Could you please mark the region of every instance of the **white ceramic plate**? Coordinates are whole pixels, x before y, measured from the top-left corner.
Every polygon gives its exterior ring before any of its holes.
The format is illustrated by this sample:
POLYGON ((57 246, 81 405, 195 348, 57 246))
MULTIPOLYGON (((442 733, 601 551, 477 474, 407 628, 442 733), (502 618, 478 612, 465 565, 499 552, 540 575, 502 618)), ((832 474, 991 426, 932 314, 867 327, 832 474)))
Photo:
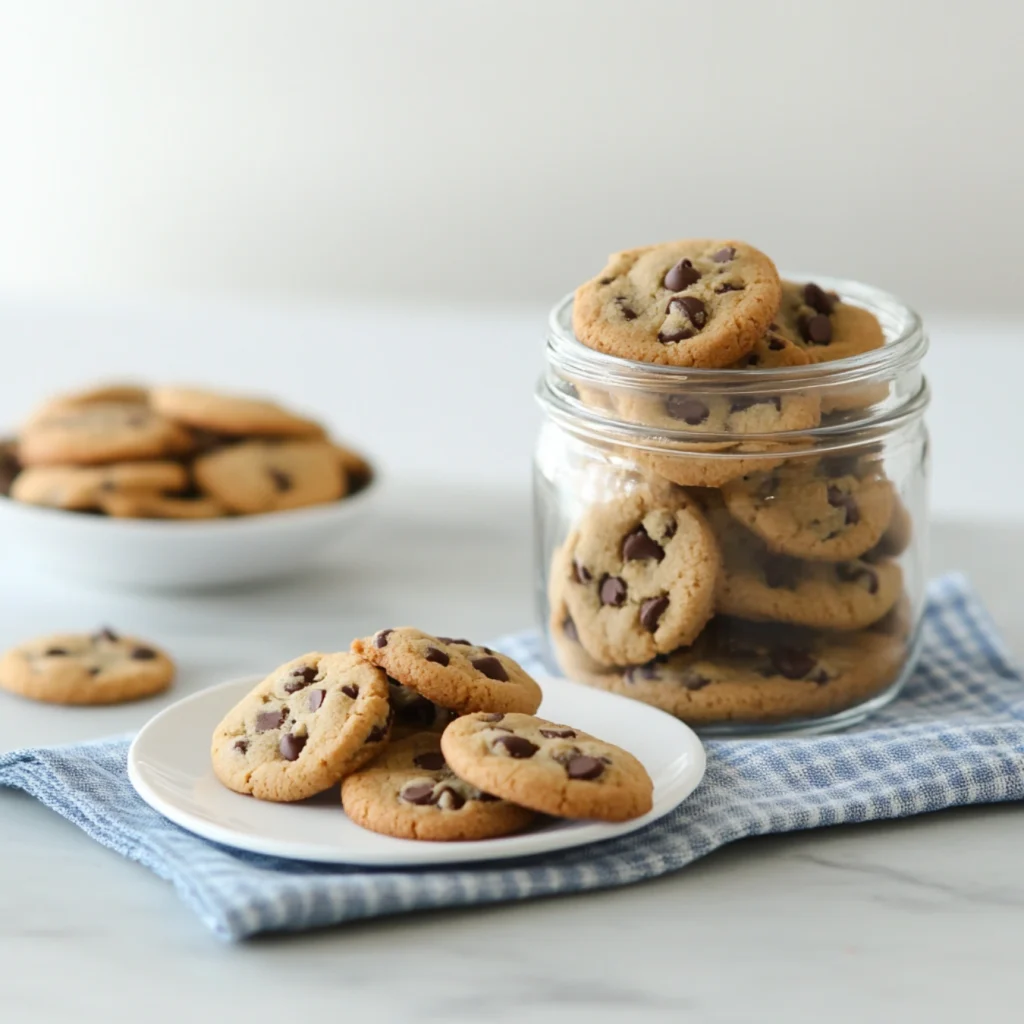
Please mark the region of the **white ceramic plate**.
POLYGON ((397 839, 367 831, 352 823, 342 811, 337 790, 299 804, 276 804, 237 794, 220 784, 210 768, 210 736, 219 719, 261 678, 255 677, 225 683, 186 698, 161 712, 140 731, 128 751, 128 774, 135 789, 150 806, 175 823, 209 840, 251 852, 307 861, 382 866, 444 864, 528 856, 604 840, 630 833, 668 814, 693 792, 704 774, 705 752, 695 733, 680 721, 644 704, 561 679, 541 678, 545 696, 540 714, 555 721, 570 724, 629 750, 642 760, 655 783, 653 811, 636 820, 615 824, 557 820, 522 834, 480 841, 447 843, 397 839))
POLYGON ((39 507, 0 497, 0 542, 11 552, 52 573, 88 583, 131 589, 179 589, 213 587, 293 573, 319 556, 328 545, 344 537, 364 515, 380 484, 376 481, 363 490, 337 502, 274 513, 209 520, 185 521, 118 519, 39 507))

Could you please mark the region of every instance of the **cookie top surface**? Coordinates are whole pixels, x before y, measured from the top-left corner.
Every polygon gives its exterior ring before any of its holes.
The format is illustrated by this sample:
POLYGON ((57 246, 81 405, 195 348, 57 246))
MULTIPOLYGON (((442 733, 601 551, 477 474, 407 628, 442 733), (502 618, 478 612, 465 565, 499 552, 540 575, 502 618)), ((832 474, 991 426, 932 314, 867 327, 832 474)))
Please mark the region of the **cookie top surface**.
POLYGON ((268 442, 256 441, 237 444, 200 457, 194 463, 193 472, 200 489, 232 512, 244 514, 278 511, 335 501, 345 495, 346 478, 333 447, 327 441, 308 441, 268 442))
POLYGON ((0 660, 0 688, 40 701, 67 704, 106 704, 135 699, 163 691, 171 684, 175 673, 174 665, 168 655, 147 641, 131 637, 122 637, 107 628, 93 634, 54 634, 30 640, 7 651, 0 660))
POLYGON ((461 714, 477 711, 519 711, 531 713, 539 707, 542 695, 539 685, 517 662, 503 654, 461 638, 436 637, 411 626, 383 630, 352 642, 352 651, 374 665, 380 666, 394 680, 436 704, 461 714))
POLYGON ((31 467, 23 471, 11 486, 11 497, 27 503, 70 510, 100 509, 105 498, 143 493, 158 495, 164 492, 184 490, 189 484, 189 476, 184 464, 167 461, 117 463, 104 466, 47 466, 31 467))
POLYGON ((177 387, 158 387, 151 392, 151 403, 156 410, 175 420, 188 425, 228 435, 255 435, 305 437, 323 437, 323 429, 318 423, 292 413, 271 400, 255 397, 231 395, 205 389, 177 387))
POLYGON ((894 498, 892 485, 872 462, 842 457, 831 457, 818 460, 793 460, 769 472, 757 472, 730 482, 723 487, 722 495, 729 512, 764 541, 770 550, 800 558, 830 561, 848 560, 862 555, 880 540, 891 519, 894 498))
POLYGON ((487 792, 542 813, 563 817, 620 821, 640 816, 652 808, 653 784, 642 764, 632 754, 573 727, 522 714, 495 714, 479 713, 459 718, 444 731, 440 742, 447 761, 458 775, 487 792))
POLYGON ((720 557, 715 537, 697 505, 682 492, 672 501, 657 498, 645 490, 589 508, 552 562, 551 603, 564 600, 585 649, 599 662, 610 665, 639 663, 693 641, 713 613, 715 590, 720 569, 720 557))
POLYGON ((25 466, 53 464, 92 464, 163 457, 181 454, 190 450, 192 438, 186 429, 144 405, 127 402, 96 402, 77 406, 59 408, 29 423, 19 437, 19 457, 25 466))
POLYGON ((275 670, 229 711, 214 732, 211 753, 215 774, 228 788, 262 799, 287 802, 304 799, 326 789, 376 755, 386 743, 392 722, 385 673, 349 653, 313 653, 296 658, 275 670))
POLYGON ((58 395, 48 400, 35 409, 29 418, 29 422, 46 417, 55 412, 87 405, 101 403, 125 403, 147 405, 149 398, 149 389, 140 385, 131 383, 108 383, 96 385, 90 388, 58 395))
POLYGON ((858 355, 883 346, 886 341, 880 323, 870 311, 842 301, 836 293, 827 291, 812 282, 801 284, 783 281, 781 303, 776 320, 780 334, 804 350, 811 362, 827 362, 858 355))
POLYGON ((440 733, 420 732, 394 742, 368 766, 344 779, 342 785, 342 803, 349 817, 363 828, 401 838, 440 841, 478 840, 509 834, 527 826, 534 816, 532 811, 488 794, 457 776, 447 764, 440 748, 440 733))
POLYGON ((765 335, 779 308, 781 289, 776 267, 766 255, 743 242, 689 239, 614 253, 603 271, 576 291, 573 310, 573 327, 579 342, 600 351, 629 360, 679 366, 726 367, 738 361, 765 335))

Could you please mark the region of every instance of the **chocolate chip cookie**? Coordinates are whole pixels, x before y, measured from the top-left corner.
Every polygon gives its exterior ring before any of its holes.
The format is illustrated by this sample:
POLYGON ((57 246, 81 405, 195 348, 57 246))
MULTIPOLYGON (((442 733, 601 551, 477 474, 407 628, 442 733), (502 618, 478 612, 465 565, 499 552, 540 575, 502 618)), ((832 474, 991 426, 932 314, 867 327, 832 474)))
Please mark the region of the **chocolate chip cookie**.
POLYGON ((323 429, 318 423, 290 412, 269 399, 233 395, 197 388, 171 387, 157 387, 151 393, 151 403, 156 410, 178 422, 224 435, 282 437, 323 437, 323 429))
POLYGON ((385 673, 349 653, 309 653, 278 668, 229 711, 214 732, 211 753, 213 768, 219 780, 230 789, 265 800, 287 802, 302 800, 323 791, 377 755, 386 745, 392 725, 385 673))
POLYGON ((391 679, 441 708, 460 714, 476 711, 523 711, 531 713, 539 707, 542 695, 538 683, 516 662, 502 653, 460 638, 436 637, 411 627, 383 629, 368 637, 354 640, 351 646, 353 653, 382 668, 391 679))
POLYGON ((459 841, 478 840, 510 834, 527 826, 535 818, 532 811, 486 793, 457 776, 448 765, 440 750, 440 734, 419 732, 393 743, 371 764, 343 780, 341 794, 344 811, 356 824, 373 831, 400 838, 436 841, 459 841))
POLYGON ((773 262, 761 252, 741 241, 685 240, 614 253, 603 271, 576 291, 572 321, 577 338, 585 345, 611 355, 636 361, 681 366, 725 367, 746 356, 767 331, 780 305, 781 285, 773 262))
POLYGON ((28 641, 7 651, 0 660, 0 688, 38 701, 75 705, 97 705, 128 701, 162 692, 171 684, 175 673, 174 665, 169 656, 147 641, 117 635, 111 629, 103 629, 94 634, 56 634, 28 641))
POLYGON ((101 384, 79 391, 58 395, 48 400, 32 412, 29 421, 44 418, 55 412, 98 403, 126 403, 146 406, 149 399, 149 390, 141 385, 126 383, 101 384))
POLYGON ((648 491, 642 491, 590 508, 554 558, 550 578, 550 600, 553 607, 563 600, 575 625, 582 646, 598 663, 623 665, 644 661, 695 639, 713 612, 715 590, 720 568, 720 556, 713 533, 697 505, 682 492, 672 501, 655 497, 648 491))
POLYGON ((879 320, 869 311, 841 300, 837 294, 824 289, 812 282, 800 284, 783 280, 781 303, 776 320, 777 325, 785 336, 803 348, 812 362, 824 362, 847 358, 881 347, 886 342, 879 320))
POLYGON ((769 472, 754 473, 728 483, 721 490, 729 512, 762 539, 771 551, 811 560, 842 561, 857 558, 873 547, 883 535, 891 519, 893 503, 893 488, 878 467, 870 461, 841 457, 830 457, 817 460, 793 460, 769 472))
POLYGON ((652 808, 653 784, 642 764, 631 753, 574 728, 524 714, 477 713, 459 718, 446 729, 440 740, 443 754, 455 773, 480 789, 541 813, 562 817, 622 821, 641 816, 652 808))
POLYGON ((166 461, 127 462, 104 466, 39 466, 25 469, 12 484, 11 497, 26 503, 68 510, 93 510, 101 508, 106 498, 130 498, 140 492, 151 495, 182 491, 189 485, 189 473, 182 463, 166 461))
POLYGON ((215 499, 207 497, 175 497, 152 492, 116 492, 102 495, 98 503, 101 511, 114 518, 184 520, 209 520, 227 515, 227 509, 215 499))
POLYGON ((200 489, 233 513, 250 514, 279 511, 335 501, 345 494, 346 478, 332 445, 324 441, 308 441, 272 442, 253 441, 235 445, 198 458, 193 467, 194 477, 200 489))

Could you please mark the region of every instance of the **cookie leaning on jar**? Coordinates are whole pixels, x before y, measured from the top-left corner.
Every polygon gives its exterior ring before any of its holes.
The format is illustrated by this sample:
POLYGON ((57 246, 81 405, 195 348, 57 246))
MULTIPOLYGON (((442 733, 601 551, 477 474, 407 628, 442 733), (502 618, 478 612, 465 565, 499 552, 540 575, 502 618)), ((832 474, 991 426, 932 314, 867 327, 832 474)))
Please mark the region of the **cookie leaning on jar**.
POLYGON ((917 317, 890 296, 854 283, 777 281, 775 292, 767 284, 772 261, 741 242, 705 241, 664 244, 615 255, 599 275, 554 313, 540 398, 551 417, 542 432, 535 478, 547 597, 547 626, 555 659, 572 678, 638 697, 699 724, 819 719, 868 701, 906 674, 922 603, 922 562, 917 522, 923 510, 927 447, 921 417, 928 393, 917 366, 926 344, 917 317), (685 506, 706 519, 718 554, 701 553, 699 565, 716 564, 713 609, 701 613, 700 589, 690 584, 697 562, 664 556, 633 566, 622 540, 615 560, 607 537, 598 571, 576 557, 581 538, 634 517, 638 501, 685 506), (662 616, 665 608, 689 608, 688 632, 662 616))

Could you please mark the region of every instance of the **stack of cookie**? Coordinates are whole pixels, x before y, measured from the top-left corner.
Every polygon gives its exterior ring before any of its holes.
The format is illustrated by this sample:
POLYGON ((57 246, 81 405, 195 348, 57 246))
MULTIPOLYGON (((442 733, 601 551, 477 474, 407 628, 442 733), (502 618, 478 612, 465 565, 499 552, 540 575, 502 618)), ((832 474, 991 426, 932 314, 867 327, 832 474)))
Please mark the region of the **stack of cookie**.
POLYGON ((553 553, 549 574, 550 633, 556 658, 568 676, 654 704, 694 724, 735 720, 761 722, 823 715, 858 703, 894 682, 906 656, 910 614, 897 557, 910 541, 910 518, 874 451, 839 456, 810 454, 797 434, 879 399, 878 387, 863 384, 833 390, 784 385, 757 371, 843 360, 884 345, 884 333, 873 314, 812 283, 783 282, 769 257, 741 241, 688 240, 614 254, 603 271, 576 291, 572 322, 579 342, 603 353, 658 366, 736 370, 723 386, 694 384, 693 374, 658 374, 651 389, 578 384, 579 401, 668 440, 616 451, 628 469, 624 485, 607 485, 605 499, 588 506, 553 553))
POLYGON ((298 802, 342 782, 341 800, 349 818, 367 829, 398 837, 431 840, 470 840, 504 835, 527 827, 537 813, 618 821, 639 816, 651 808, 652 784, 641 764, 627 752, 576 729, 534 717, 541 700, 540 686, 510 657, 466 640, 432 636, 411 627, 386 629, 352 642, 351 653, 307 654, 275 670, 226 715, 213 734, 212 759, 215 775, 230 789, 270 801, 298 802))
POLYGON ((321 425, 267 400, 196 389, 110 385, 49 400, 28 419, 15 439, 0 446, 0 491, 18 501, 60 509, 129 518, 201 519, 279 511, 335 501, 366 486, 373 472, 361 455, 329 439, 321 425))

